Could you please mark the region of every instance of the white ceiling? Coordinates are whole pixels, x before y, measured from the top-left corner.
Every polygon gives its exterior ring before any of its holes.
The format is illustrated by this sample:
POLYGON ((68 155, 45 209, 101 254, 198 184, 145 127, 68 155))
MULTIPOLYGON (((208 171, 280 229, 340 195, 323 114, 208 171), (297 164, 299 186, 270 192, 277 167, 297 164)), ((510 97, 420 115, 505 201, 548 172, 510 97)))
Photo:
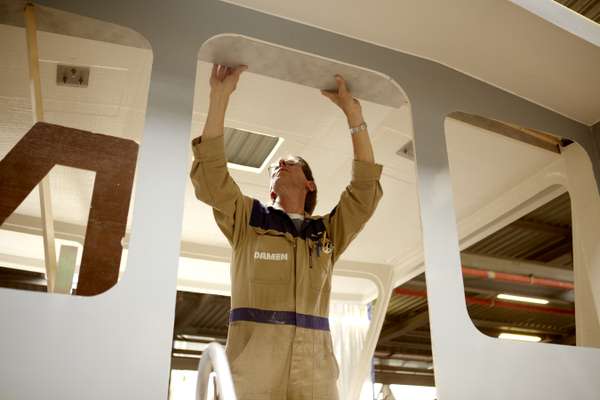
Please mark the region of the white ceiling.
MULTIPOLYGON (((600 63, 600 48, 588 43, 506 0, 455 0, 413 1, 381 0, 374 3, 355 0, 341 3, 335 0, 278 1, 273 0, 227 0, 227 2, 314 26, 350 37, 436 61, 584 123, 590 125, 600 120, 600 76, 598 70, 600 63)), ((547 7, 552 15, 552 8, 564 7, 553 1, 540 1, 539 7, 547 7)), ((577 14, 581 26, 595 23, 577 14)))
MULTIPOLYGON (((39 38, 44 102, 48 122, 124 137, 141 140, 152 53, 147 50, 40 32, 39 38), (55 83, 54 66, 59 61, 92 66, 90 85, 87 89, 58 87, 55 83)), ((343 114, 315 89, 251 73, 245 73, 230 103, 226 123, 231 126, 283 137, 285 141, 275 156, 299 153, 311 163, 319 189, 318 215, 330 211, 349 180, 352 155, 351 143, 343 114)), ((343 256, 347 261, 398 264, 408 254, 413 254, 420 249, 420 224, 413 162, 394 153, 412 138, 409 106, 396 109, 362 101, 365 117, 369 125, 377 161, 384 165, 382 183, 384 196, 373 218, 343 256)), ((447 123, 449 153, 457 212, 460 218, 466 217, 505 191, 531 176, 558 156, 450 119, 447 123)), ((0 157, 4 156, 31 126, 31 111, 29 97, 24 29, 0 25, 0 40, 8 45, 0 47, 0 157)), ((58 166, 51 175, 55 220, 79 224, 86 223, 94 175, 58 166)), ((185 197, 182 241, 227 249, 227 242, 216 226, 210 208, 196 200, 189 181, 185 197)), ((207 106, 209 64, 198 62, 191 139, 201 132, 207 106)), ((268 186, 268 174, 231 170, 232 175, 246 194, 266 201, 268 186)), ((36 196, 33 192, 17 211, 22 214, 40 216, 36 196)), ((352 287, 346 282, 340 287, 352 287)))

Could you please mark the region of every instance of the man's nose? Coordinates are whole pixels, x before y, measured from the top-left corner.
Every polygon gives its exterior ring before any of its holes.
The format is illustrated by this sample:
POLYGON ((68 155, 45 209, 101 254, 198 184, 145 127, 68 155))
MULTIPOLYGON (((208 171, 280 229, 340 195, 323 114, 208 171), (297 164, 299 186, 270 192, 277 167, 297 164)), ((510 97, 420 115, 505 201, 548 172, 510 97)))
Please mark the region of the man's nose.
POLYGON ((279 167, 282 167, 286 165, 286 163, 284 159, 282 158, 280 158, 278 162, 279 167))

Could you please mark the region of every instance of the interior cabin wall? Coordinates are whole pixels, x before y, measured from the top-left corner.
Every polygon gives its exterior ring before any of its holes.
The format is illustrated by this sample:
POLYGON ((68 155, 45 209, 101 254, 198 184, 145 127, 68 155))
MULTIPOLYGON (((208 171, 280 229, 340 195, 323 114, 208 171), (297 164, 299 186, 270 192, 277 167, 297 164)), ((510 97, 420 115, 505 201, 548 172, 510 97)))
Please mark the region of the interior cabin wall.
POLYGON ((473 328, 466 313, 443 123, 446 114, 459 110, 558 134, 580 143, 591 156, 595 172, 600 171, 600 160, 593 148, 589 127, 437 63, 215 0, 183 0, 176 3, 153 0, 86 2, 71 0, 42 0, 40 4, 132 28, 145 37, 152 47, 154 57, 144 136, 140 151, 133 220, 127 271, 117 286, 100 296, 81 298, 0 289, 0 318, 3 324, 0 343, 0 385, 4 398, 118 399, 123 398, 165 399, 167 395, 183 201, 189 153, 189 138, 197 55, 201 44, 216 34, 237 33, 385 73, 402 87, 411 102, 416 150, 417 170, 437 389, 441 400, 482 398, 491 399, 570 398, 595 399, 600 388, 596 375, 600 367, 600 352, 594 349, 503 343, 484 337, 473 328), (567 362, 570 370, 556 367, 567 362))
POLYGON ((565 160, 568 187, 571 198, 573 226, 573 252, 575 287, 575 293, 576 345, 600 348, 600 246, 598 238, 600 223, 600 196, 591 186, 594 180, 589 159, 584 151, 579 146, 571 145, 563 150, 562 156, 565 160))

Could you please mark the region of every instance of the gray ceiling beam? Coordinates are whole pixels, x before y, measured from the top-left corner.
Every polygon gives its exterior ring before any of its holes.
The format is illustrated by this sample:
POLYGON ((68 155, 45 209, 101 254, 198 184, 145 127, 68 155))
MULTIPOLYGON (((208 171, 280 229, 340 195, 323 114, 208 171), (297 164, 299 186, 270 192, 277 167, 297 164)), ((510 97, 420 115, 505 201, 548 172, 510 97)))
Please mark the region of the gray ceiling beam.
POLYGON ((198 369, 199 359, 195 358, 185 357, 181 357, 173 356, 171 359, 171 370, 192 370, 194 371, 198 369))
MULTIPOLYGON (((496 290, 476 287, 471 285, 476 284, 477 281, 472 281, 470 286, 465 286, 464 289, 466 294, 471 293, 471 294, 480 295, 490 298, 496 297, 500 293, 507 291, 505 290, 496 290)), ((568 290, 563 292, 555 297, 544 295, 544 298, 558 305, 564 305, 566 306, 573 305, 574 301, 574 294, 573 290, 568 290)), ((408 287, 413 287, 421 290, 426 287, 425 281, 411 281, 404 286, 408 287)), ((516 295, 531 296, 533 295, 529 292, 521 290, 511 289, 509 293, 516 295)), ((538 296, 536 295, 532 297, 538 296)))
POLYGON ((543 278, 559 280, 570 282, 574 282, 573 271, 561 269, 549 266, 545 264, 526 261, 493 257, 463 252, 461 255, 461 261, 463 266, 477 269, 525 275, 532 275, 539 278, 543 278))
POLYGON ((558 236, 563 237, 571 237, 572 233, 571 229, 568 227, 559 226, 542 222, 522 220, 517 220, 510 225, 514 227, 530 231, 541 232, 546 234, 558 236))
POLYGON ((506 321, 495 321, 475 319, 473 322, 478 329, 488 332, 503 332, 538 335, 563 336, 571 335, 571 328, 566 328, 562 329, 558 328, 554 330, 550 329, 522 327, 506 321))
POLYGON ((403 373, 384 372, 375 370, 375 382, 385 384, 415 385, 418 386, 428 386, 432 387, 436 385, 435 384, 433 375, 419 375, 403 373))
POLYGON ((381 333, 380 337, 379 342, 384 343, 389 342, 396 338, 400 337, 411 331, 415 330, 428 323, 429 317, 427 309, 423 310, 412 317, 392 327, 381 333))
MULTIPOLYGON (((183 314, 184 314, 181 318, 177 318, 177 313, 176 315, 175 328, 175 332, 179 333, 182 330, 191 325, 197 319, 199 319, 202 313, 206 313, 206 308, 212 303, 210 295, 204 294, 201 298, 198 304, 191 304, 185 308, 183 314)), ((177 300, 179 301, 181 297, 178 296, 177 300)))
POLYGON ((201 327, 193 327, 187 326, 189 327, 184 327, 174 332, 174 336, 179 335, 184 335, 201 336, 212 337, 218 339, 223 339, 227 337, 227 329, 222 330, 218 329, 213 329, 201 327))
POLYGON ((432 354, 423 354, 405 353, 398 351, 397 352, 392 349, 383 349, 377 348, 374 353, 374 357, 381 359, 388 359, 408 361, 433 362, 432 354))

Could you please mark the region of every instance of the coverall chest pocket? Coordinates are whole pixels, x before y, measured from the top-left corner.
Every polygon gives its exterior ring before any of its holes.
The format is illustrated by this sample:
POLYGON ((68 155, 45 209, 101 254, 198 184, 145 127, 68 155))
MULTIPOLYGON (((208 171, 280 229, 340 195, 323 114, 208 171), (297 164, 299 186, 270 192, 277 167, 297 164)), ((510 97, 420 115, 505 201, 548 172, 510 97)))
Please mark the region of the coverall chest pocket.
POLYGON ((309 255, 310 259, 309 268, 309 274, 311 289, 318 291, 322 291, 328 279, 331 269, 330 254, 327 254, 322 251, 317 251, 317 243, 310 240, 308 244, 309 248, 309 255))
POLYGON ((253 259, 253 270, 252 278, 254 282, 261 283, 281 284, 290 282, 291 277, 293 270, 294 253, 292 244, 283 236, 279 236, 264 234, 258 236, 254 246, 253 259))

